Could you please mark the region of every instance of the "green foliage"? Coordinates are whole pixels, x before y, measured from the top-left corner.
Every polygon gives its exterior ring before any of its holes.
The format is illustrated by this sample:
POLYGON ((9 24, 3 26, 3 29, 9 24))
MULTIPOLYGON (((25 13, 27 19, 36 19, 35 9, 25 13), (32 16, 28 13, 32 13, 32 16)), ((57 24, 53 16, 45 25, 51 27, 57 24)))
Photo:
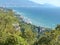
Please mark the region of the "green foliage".
POLYGON ((36 33, 33 32, 32 25, 24 23, 20 23, 21 28, 21 32, 22 32, 21 36, 26 39, 27 43, 29 43, 29 45, 32 45, 33 44, 36 37, 35 33, 36 35, 36 33))
MULTIPOLYGON (((18 18, 14 15, 17 15, 12 11, 14 10, 1 8, 0 11, 0 45, 60 45, 60 25, 56 25, 58 26, 54 29, 56 30, 52 30, 48 28, 46 28, 44 34, 40 33, 40 37, 41 38, 37 39, 38 33, 36 28, 37 26, 31 24, 27 24, 22 21, 21 23, 20 18, 18 18)), ((18 14, 17 16, 19 17, 18 14)))
POLYGON ((50 45, 50 43, 51 39, 48 37, 44 37, 46 36, 42 37, 41 37, 38 42, 38 44, 43 45, 50 45))
MULTIPOLYGON (((28 45, 27 41, 23 38, 20 36, 19 35, 21 34, 20 29, 16 30, 15 26, 13 24, 17 25, 16 24, 18 23, 19 24, 19 23, 18 19, 14 16, 14 12, 11 10, 7 10, 9 11, 1 10, 0 8, 0 45, 28 45)), ((19 26, 19 27, 20 27, 21 26, 19 26)))
POLYGON ((60 25, 57 25, 55 29, 58 30, 60 30, 60 25))
POLYGON ((16 35, 10 35, 7 39, 5 43, 5 45, 28 45, 26 41, 21 37, 16 35))

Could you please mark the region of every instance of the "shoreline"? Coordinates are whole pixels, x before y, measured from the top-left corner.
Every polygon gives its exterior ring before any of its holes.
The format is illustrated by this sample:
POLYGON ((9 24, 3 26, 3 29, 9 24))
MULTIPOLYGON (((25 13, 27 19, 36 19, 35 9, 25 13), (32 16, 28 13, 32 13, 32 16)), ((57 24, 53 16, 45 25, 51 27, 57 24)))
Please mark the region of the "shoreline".
POLYGON ((49 26, 46 26, 46 24, 44 24, 44 25, 40 24, 39 23, 33 20, 28 17, 24 15, 24 13, 23 12, 19 12, 19 11, 13 9, 13 11, 15 11, 18 14, 24 17, 24 19, 26 19, 26 20, 29 19, 31 23, 32 22, 32 25, 41 26, 41 27, 45 27, 46 28, 48 27, 48 28, 51 28, 54 29, 54 27, 52 26, 50 27, 49 26), (38 23, 38 24, 37 23, 38 23))

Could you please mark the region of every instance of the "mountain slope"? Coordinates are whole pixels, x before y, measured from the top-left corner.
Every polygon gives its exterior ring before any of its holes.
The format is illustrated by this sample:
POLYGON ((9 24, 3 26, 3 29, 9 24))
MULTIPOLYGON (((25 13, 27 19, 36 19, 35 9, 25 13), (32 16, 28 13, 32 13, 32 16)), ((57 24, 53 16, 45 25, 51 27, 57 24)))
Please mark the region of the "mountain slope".
POLYGON ((0 3, 1 3, 0 6, 7 7, 52 7, 52 5, 48 4, 38 4, 34 2, 27 0, 22 1, 24 0, 10 0, 12 1, 6 0, 7 1, 1 0, 0 3), (8 2, 9 2, 9 3, 8 4, 8 2))

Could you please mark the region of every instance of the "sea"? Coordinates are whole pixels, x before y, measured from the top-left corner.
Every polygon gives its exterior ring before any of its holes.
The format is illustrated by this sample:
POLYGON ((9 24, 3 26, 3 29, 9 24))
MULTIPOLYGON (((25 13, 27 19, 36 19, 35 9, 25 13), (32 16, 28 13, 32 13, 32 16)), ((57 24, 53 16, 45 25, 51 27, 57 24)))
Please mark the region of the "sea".
POLYGON ((11 8, 13 9, 20 13, 21 15, 26 17, 26 18, 31 20, 32 22, 32 24, 39 26, 51 28, 55 28, 57 24, 60 24, 60 8, 55 7, 57 8, 53 7, 55 8, 50 8, 38 7, 15 7, 11 8))

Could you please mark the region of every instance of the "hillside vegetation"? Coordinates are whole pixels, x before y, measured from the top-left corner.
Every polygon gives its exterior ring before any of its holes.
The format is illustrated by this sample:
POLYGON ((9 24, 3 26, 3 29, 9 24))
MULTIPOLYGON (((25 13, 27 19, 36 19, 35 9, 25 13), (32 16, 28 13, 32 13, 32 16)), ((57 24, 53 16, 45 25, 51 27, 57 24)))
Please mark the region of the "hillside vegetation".
POLYGON ((37 32, 39 31, 39 27, 31 24, 30 23, 28 24, 22 20, 24 19, 20 17, 21 15, 16 14, 13 10, 4 8, 0 8, 0 45, 60 45, 60 25, 56 25, 58 26, 54 29, 56 30, 48 29, 50 28, 45 28, 45 30, 41 32, 37 32))

